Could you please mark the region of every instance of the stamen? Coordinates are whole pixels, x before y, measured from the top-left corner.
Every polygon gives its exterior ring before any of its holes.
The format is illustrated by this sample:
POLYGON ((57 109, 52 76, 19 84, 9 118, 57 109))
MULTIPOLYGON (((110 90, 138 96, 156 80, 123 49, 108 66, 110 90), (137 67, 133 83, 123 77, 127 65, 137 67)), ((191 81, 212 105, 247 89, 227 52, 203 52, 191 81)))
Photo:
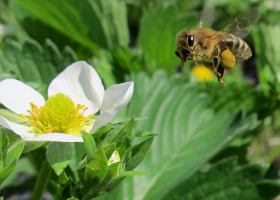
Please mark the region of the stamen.
POLYGON ((36 112, 36 108, 34 107, 31 108, 31 109, 34 114, 36 112))
POLYGON ((78 117, 80 121, 86 120, 85 119, 85 117, 81 115, 81 116, 78 117))
POLYGON ((90 118, 93 118, 95 115, 96 114, 92 114, 87 116, 90 118))
POLYGON ((24 119, 26 119, 26 115, 20 114, 19 116, 24 119))

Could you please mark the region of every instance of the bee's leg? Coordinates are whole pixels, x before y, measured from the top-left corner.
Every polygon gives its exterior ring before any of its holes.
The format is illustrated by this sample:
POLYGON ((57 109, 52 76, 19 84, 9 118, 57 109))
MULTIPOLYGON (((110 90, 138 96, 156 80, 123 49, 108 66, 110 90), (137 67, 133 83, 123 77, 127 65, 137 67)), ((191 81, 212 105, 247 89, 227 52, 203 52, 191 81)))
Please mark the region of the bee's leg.
POLYGON ((219 49, 218 45, 216 45, 213 53, 213 64, 212 62, 213 66, 212 67, 215 74, 217 77, 218 73, 217 69, 218 67, 218 63, 219 49))
POLYGON ((198 65, 198 64, 196 60, 195 55, 193 53, 192 60, 197 67, 198 65))
POLYGON ((219 65, 218 61, 219 55, 219 50, 220 50, 218 45, 216 45, 213 53, 213 70, 215 74, 218 79, 219 83, 220 82, 224 87, 225 85, 224 81, 222 81, 222 78, 225 72, 224 68, 220 65, 219 65))
POLYGON ((218 74, 217 77, 219 82, 224 86, 225 86, 225 82, 221 80, 223 79, 222 78, 225 73, 225 69, 220 65, 219 65, 217 70, 218 74))
POLYGON ((197 43, 194 47, 191 52, 193 55, 193 62, 194 62, 197 67, 198 65, 198 64, 195 57, 197 55, 196 52, 197 49, 200 44, 201 43, 197 43))

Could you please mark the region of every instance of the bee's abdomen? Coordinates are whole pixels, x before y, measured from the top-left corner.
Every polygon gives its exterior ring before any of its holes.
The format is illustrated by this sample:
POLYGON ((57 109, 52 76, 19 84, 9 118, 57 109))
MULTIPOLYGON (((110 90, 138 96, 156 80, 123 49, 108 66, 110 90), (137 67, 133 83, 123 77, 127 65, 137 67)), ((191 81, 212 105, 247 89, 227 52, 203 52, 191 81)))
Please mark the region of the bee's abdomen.
POLYGON ((229 49, 233 54, 237 60, 244 60, 249 58, 250 56, 251 58, 252 53, 251 49, 248 44, 238 37, 235 36, 231 34, 228 34, 224 36, 222 41, 220 43, 221 50, 229 49))

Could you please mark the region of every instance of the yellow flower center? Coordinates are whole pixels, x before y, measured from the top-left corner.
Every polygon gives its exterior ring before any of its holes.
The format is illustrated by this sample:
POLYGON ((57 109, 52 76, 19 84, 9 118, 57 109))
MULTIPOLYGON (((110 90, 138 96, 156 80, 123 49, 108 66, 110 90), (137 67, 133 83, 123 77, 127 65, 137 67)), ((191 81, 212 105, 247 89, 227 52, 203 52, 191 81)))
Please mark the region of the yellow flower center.
POLYGON ((61 133, 70 134, 76 136, 81 136, 80 132, 90 129, 95 121, 93 118, 96 115, 92 114, 87 117, 83 116, 86 109, 84 105, 79 104, 76 106, 69 96, 65 95, 61 93, 59 93, 52 96, 46 101, 45 105, 39 108, 34 104, 30 102, 31 108, 31 112, 29 109, 28 111, 30 114, 27 118, 24 114, 19 116, 26 120, 26 124, 31 127, 31 131, 35 131, 35 136, 46 133, 61 133))

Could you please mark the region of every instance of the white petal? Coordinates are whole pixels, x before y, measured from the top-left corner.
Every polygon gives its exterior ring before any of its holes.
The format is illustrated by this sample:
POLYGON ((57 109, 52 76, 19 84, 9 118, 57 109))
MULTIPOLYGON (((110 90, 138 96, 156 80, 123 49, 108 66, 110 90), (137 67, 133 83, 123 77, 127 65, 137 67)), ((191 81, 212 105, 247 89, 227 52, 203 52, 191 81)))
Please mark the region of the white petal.
POLYGON ((12 122, 1 116, 0 117, 0 125, 1 125, 6 128, 11 130, 22 137, 34 137, 34 133, 30 132, 30 127, 23 125, 12 122))
POLYGON ((96 113, 100 108, 103 99, 104 91, 104 87, 102 83, 100 78, 92 66, 88 65, 85 61, 79 61, 69 66, 54 79, 50 84, 48 90, 48 95, 49 97, 53 95, 58 93, 62 93, 67 95, 73 100, 75 104, 80 104, 84 105, 89 108, 85 111, 85 115, 92 114, 96 113))
POLYGON ((97 129, 106 124, 110 122, 120 114, 124 109, 127 105, 131 99, 133 93, 134 87, 134 83, 132 82, 127 82, 121 84, 110 86, 105 92, 104 96, 104 100, 103 100, 100 112, 101 113, 94 124, 93 129, 93 131, 97 130, 97 129))
POLYGON ((27 115, 29 113, 26 111, 31 109, 30 102, 31 102, 40 107, 44 105, 45 101, 43 96, 38 92, 29 86, 20 81, 13 79, 6 79, 0 82, 0 101, 4 106, 18 114, 23 114, 27 115))
POLYGON ((25 140, 32 141, 47 141, 64 142, 83 142, 83 138, 81 137, 71 135, 67 134, 59 133, 45 133, 47 134, 40 135, 36 137, 33 138, 21 137, 25 140))

